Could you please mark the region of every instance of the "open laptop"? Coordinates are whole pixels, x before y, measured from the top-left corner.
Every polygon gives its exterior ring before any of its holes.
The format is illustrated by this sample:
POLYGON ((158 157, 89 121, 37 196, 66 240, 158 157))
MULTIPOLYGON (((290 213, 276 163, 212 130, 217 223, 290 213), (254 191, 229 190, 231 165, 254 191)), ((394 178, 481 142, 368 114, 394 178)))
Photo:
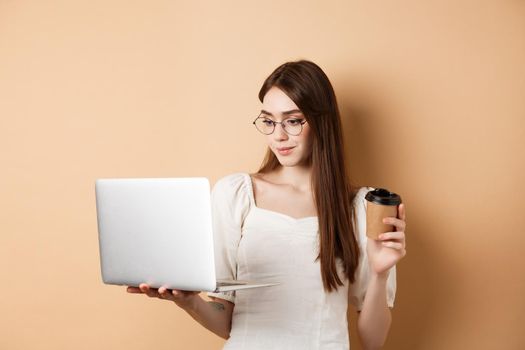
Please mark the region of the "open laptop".
POLYGON ((204 177, 178 177, 176 178, 127 178, 97 179, 95 185, 97 218, 101 269, 103 282, 109 284, 137 286, 141 283, 146 283, 155 288, 163 286, 169 289, 216 292, 275 285, 278 283, 232 280, 216 280, 212 223, 212 213, 209 180, 204 177))

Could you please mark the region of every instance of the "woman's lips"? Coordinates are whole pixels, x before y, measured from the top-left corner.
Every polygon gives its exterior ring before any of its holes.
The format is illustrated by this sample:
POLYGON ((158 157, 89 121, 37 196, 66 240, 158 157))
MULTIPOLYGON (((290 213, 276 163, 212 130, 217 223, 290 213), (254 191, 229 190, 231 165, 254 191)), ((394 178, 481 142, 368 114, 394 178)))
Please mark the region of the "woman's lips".
POLYGON ((277 150, 279 153, 279 154, 283 155, 287 155, 291 153, 294 147, 284 147, 282 148, 277 148, 277 150))

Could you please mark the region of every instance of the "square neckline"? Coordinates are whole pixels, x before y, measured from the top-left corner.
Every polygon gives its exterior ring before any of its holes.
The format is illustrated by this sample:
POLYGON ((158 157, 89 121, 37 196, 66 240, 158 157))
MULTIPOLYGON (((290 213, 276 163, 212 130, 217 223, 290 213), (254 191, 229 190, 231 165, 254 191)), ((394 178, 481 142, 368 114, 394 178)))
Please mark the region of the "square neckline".
POLYGON ((251 202, 254 208, 260 211, 265 212, 283 217, 291 221, 296 222, 315 219, 316 220, 318 220, 318 216, 309 216, 298 218, 293 217, 289 215, 276 211, 259 207, 256 205, 252 179, 251 174, 247 173, 244 173, 247 181, 248 187, 249 196, 251 200, 251 202))

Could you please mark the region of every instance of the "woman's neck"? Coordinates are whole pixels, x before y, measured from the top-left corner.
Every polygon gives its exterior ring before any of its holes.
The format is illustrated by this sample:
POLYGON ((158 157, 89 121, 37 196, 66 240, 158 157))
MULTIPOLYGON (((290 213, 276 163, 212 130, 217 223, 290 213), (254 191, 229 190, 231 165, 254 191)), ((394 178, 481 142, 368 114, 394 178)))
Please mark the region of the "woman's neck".
POLYGON ((286 167, 281 166, 273 172, 272 177, 276 183, 289 185, 302 192, 311 191, 310 181, 311 177, 311 167, 300 166, 286 167))

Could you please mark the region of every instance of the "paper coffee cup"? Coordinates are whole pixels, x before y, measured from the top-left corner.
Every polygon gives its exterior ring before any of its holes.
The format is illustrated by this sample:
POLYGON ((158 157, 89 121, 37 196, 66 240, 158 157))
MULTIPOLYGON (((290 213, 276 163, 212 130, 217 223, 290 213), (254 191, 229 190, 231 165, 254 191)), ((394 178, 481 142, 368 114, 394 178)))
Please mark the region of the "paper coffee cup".
POLYGON ((383 188, 376 188, 376 189, 368 192, 364 198, 368 201, 367 204, 366 216, 367 228, 366 233, 368 237, 377 240, 379 235, 382 233, 395 231, 395 226, 390 224, 384 224, 382 220, 385 217, 397 217, 397 208, 401 201, 401 197, 397 194, 389 191, 383 188))

